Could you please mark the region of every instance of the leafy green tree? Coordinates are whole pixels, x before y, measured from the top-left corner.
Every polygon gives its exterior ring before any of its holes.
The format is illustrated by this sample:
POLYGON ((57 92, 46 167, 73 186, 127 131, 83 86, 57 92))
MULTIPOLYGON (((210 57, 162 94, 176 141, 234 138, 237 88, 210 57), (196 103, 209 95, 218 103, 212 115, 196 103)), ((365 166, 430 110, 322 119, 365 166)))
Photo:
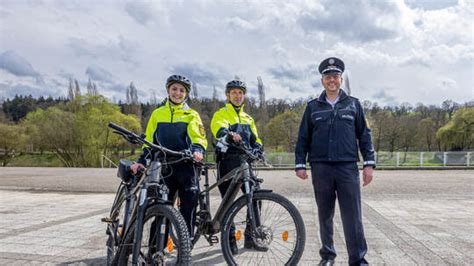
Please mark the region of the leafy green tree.
POLYGON ((63 164, 68 167, 82 167, 99 166, 102 153, 107 147, 123 147, 125 140, 114 134, 108 134, 108 129, 107 124, 112 121, 123 126, 135 131, 140 131, 140 124, 138 118, 133 115, 125 115, 121 113, 118 106, 107 101, 104 97, 100 96, 87 95, 77 97, 72 101, 66 104, 49 108, 45 110, 39 109, 28 114, 24 123, 27 128, 32 143, 38 148, 42 148, 54 151, 63 164))
POLYGON ((296 111, 292 110, 288 110, 281 114, 277 115, 270 120, 266 127, 265 132, 267 136, 265 146, 272 147, 276 150, 282 150, 290 152, 294 150, 296 144, 300 121, 301 121, 301 115, 296 111))
POLYGON ((446 149, 455 150, 459 150, 470 149, 474 144, 474 107, 465 107, 457 110, 453 115, 451 120, 445 125, 439 129, 436 135, 446 149))
POLYGON ((23 128, 17 125, 4 124, 0 124, 0 159, 2 163, 2 166, 5 166, 13 159, 17 152, 23 149, 26 141, 23 128))

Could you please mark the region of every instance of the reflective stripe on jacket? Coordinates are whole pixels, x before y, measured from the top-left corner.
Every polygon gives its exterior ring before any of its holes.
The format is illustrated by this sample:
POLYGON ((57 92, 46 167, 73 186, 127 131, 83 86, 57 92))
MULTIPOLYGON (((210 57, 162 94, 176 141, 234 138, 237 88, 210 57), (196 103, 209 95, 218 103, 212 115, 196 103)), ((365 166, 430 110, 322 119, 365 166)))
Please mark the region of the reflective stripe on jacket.
MULTIPOLYGON (((146 140, 147 140, 153 143, 161 143, 162 146, 172 150, 178 151, 186 149, 191 149, 192 152, 199 152, 203 153, 207 147, 207 140, 206 140, 204 127, 201 119, 198 113, 189 107, 185 102, 178 105, 171 104, 168 98, 163 106, 161 106, 154 110, 148 122, 146 130, 146 140)), ((144 159, 149 153, 148 148, 144 145, 144 153, 140 159, 139 162, 143 163, 144 159)))
MULTIPOLYGON (((254 121, 252 117, 243 111, 243 105, 237 112, 231 103, 227 103, 224 107, 215 112, 211 121, 211 129, 213 136, 217 139, 224 137, 230 132, 234 132, 240 134, 242 138, 243 142, 249 144, 253 148, 262 147, 262 142, 258 135, 256 126, 254 121)), ((237 152, 236 148, 229 147, 228 153, 235 153, 237 152)))

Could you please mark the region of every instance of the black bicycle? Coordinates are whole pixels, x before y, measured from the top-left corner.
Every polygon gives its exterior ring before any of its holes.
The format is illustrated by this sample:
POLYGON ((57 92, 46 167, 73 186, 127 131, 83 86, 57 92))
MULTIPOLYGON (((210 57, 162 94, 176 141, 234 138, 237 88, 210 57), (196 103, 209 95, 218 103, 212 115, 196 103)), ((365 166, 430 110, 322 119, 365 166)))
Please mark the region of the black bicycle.
POLYGON ((244 152, 240 157, 241 165, 233 170, 213 184, 209 186, 208 167, 204 166, 201 173, 205 178, 204 189, 200 194, 196 222, 196 230, 193 241, 194 245, 202 235, 211 246, 218 243, 217 233, 221 232, 221 246, 225 260, 230 266, 239 264, 246 265, 254 264, 275 265, 297 265, 303 253, 305 244, 305 226, 301 215, 296 207, 286 198, 269 190, 260 188, 260 184, 264 181, 255 175, 252 166, 252 162, 261 161, 266 162, 263 154, 254 154, 246 147, 240 145, 239 148, 244 152), (210 202, 210 192, 228 179, 232 181, 214 216, 211 215, 210 202), (231 231, 235 232, 235 237, 239 251, 238 254, 232 255, 229 237, 231 231), (245 236, 250 237, 253 242, 250 248, 246 248, 245 236), (243 185, 245 194, 238 198, 236 198, 243 185))
POLYGON ((133 176, 129 171, 132 161, 120 160, 118 175, 122 180, 117 192, 109 217, 101 219, 108 224, 106 232, 108 236, 107 245, 107 265, 114 265, 176 265, 186 265, 191 264, 191 241, 185 221, 181 214, 171 206, 172 202, 168 198, 168 189, 164 183, 159 181, 163 178, 161 171, 163 165, 183 160, 192 160, 191 152, 176 152, 149 142, 144 138, 113 123, 109 123, 109 127, 115 130, 114 133, 121 135, 129 142, 135 144, 147 144, 152 151, 153 157, 147 169, 133 176), (167 155, 178 159, 173 162, 167 161, 167 155))

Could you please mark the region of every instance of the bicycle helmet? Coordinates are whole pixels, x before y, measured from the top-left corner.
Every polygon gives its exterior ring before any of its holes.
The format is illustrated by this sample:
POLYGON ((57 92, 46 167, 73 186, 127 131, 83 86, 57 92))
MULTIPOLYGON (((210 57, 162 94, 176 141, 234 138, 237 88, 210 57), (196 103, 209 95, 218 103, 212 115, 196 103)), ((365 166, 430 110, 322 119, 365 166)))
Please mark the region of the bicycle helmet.
POLYGON ((242 89, 243 92, 246 93, 246 86, 245 82, 238 80, 231 80, 233 81, 229 81, 226 85, 226 93, 229 93, 232 88, 238 88, 242 89))
POLYGON ((166 84, 166 89, 167 89, 174 83, 178 83, 182 84, 185 88, 187 93, 189 94, 191 89, 191 81, 184 76, 178 75, 172 75, 167 79, 166 84))

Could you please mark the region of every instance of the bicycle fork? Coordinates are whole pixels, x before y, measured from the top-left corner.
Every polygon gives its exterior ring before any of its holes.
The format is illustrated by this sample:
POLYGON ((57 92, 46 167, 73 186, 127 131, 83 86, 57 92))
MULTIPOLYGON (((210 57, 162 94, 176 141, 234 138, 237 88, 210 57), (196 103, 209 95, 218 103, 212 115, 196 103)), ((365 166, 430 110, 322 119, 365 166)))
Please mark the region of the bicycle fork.
POLYGON ((257 229, 260 224, 260 215, 259 217, 260 212, 258 204, 253 202, 253 196, 254 192, 250 185, 250 178, 246 177, 243 181, 247 202, 247 228, 250 224, 252 231, 251 229, 252 234, 256 237, 260 237, 260 233, 257 229))
POLYGON ((142 238, 143 224, 144 217, 147 206, 147 188, 145 184, 143 184, 140 190, 139 199, 139 203, 137 216, 136 223, 136 227, 134 240, 132 258, 132 263, 133 265, 137 265, 138 261, 138 257, 140 253, 141 242, 142 238))

